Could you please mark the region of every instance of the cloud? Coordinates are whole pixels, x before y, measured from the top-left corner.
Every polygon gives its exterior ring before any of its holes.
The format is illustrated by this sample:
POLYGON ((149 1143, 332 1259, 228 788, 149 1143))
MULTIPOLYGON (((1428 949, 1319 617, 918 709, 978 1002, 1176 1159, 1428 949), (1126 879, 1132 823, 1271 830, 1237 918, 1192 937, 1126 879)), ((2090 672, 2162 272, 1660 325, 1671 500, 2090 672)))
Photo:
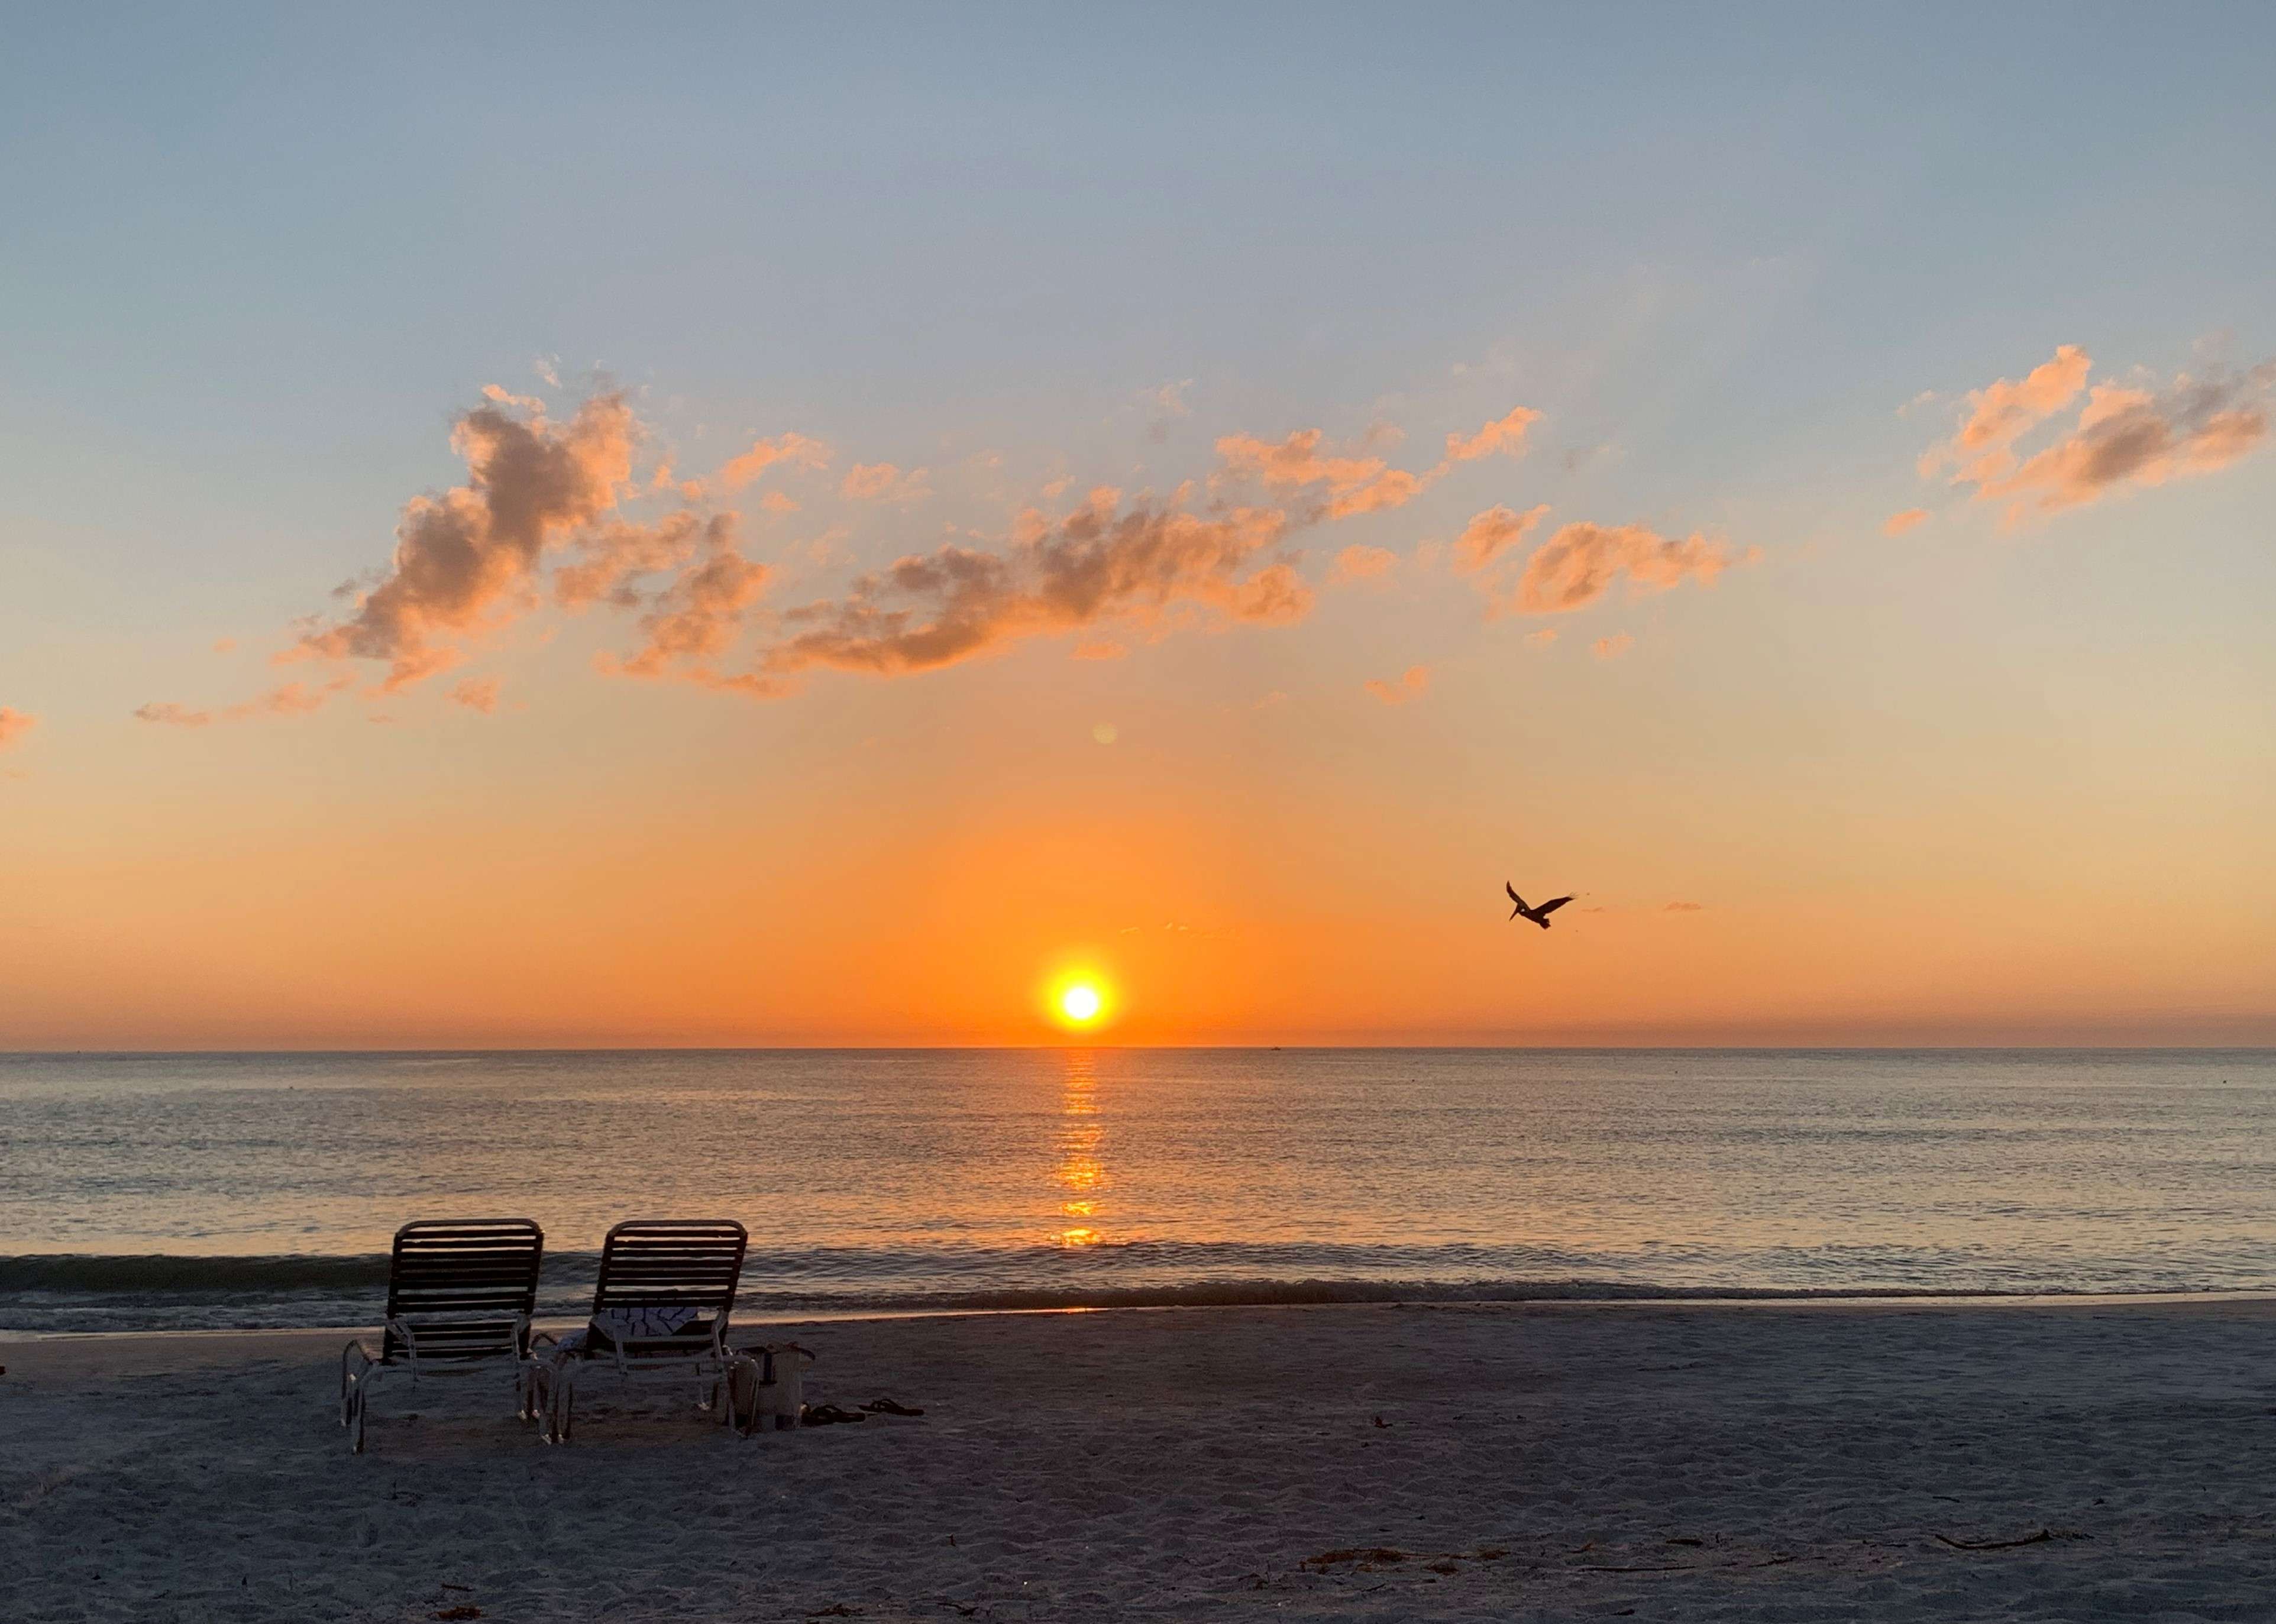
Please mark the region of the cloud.
POLYGON ((1672 901, 1665 905, 1663 912, 1681 914, 1703 912, 1703 905, 1695 901, 1672 901))
POLYGON ((1931 447, 1918 460, 1922 477, 1934 477, 1949 467, 1951 485, 1974 487, 1972 501, 2005 501, 2007 525, 2083 505, 2133 487, 2157 485, 2225 468, 2258 447, 2268 437, 2266 396, 2276 381, 2276 361, 2236 376, 2219 373, 2200 379, 2183 374, 2154 389, 2102 383, 2088 387, 2089 355, 2079 346, 2067 345, 2020 382, 2003 379, 1968 395, 1969 414, 1951 439, 1931 447), (2031 431, 2067 409, 2084 391, 2076 420, 2027 456, 2018 444, 2031 431))
POLYGON ((1528 645, 1536 649, 1545 649, 1557 641, 1559 634, 1555 628, 1543 628, 1526 634, 1525 641, 1528 645))
POLYGON ((1575 611, 1598 599, 1623 576, 1634 588, 1664 591, 1690 578, 1708 585, 1734 562, 1751 561, 1759 555, 1754 550, 1736 559, 1726 544, 1696 533, 1684 539, 1666 538, 1641 525, 1609 527, 1585 521, 1564 525, 1529 559, 1515 591, 1516 606, 1532 613, 1551 613, 1575 611))
POLYGON ((450 690, 448 696, 452 702, 484 715, 494 714, 497 705, 501 682, 496 679, 468 679, 461 680, 450 690))
POLYGON ((1159 388, 1147 392, 1145 398, 1152 408, 1147 432, 1149 441, 1157 444, 1166 441, 1172 424, 1190 415, 1191 407, 1185 398, 1185 391, 1191 387, 1194 380, 1187 379, 1162 384, 1159 388))
POLYGON ((234 651, 237 646, 235 639, 224 636, 216 640, 212 646, 212 651, 216 654, 225 655, 234 651))
POLYGON ((929 470, 922 467, 905 473, 891 462, 858 464, 849 470, 841 485, 841 495, 848 499, 913 503, 929 496, 929 470))
POLYGON ((826 468, 833 454, 831 446, 821 441, 792 431, 773 439, 756 439, 749 449, 722 466, 717 477, 723 488, 732 492, 746 487, 778 462, 813 469, 826 468))
POLYGON ((1428 690, 1430 674, 1428 666, 1419 664, 1408 668, 1394 683, 1382 679, 1369 679, 1363 686, 1365 691, 1387 705, 1397 706, 1419 697, 1428 690))
POLYGON ((4 748, 26 736, 39 722, 39 717, 9 707, 0 706, 0 748, 4 748))
POLYGON ((557 569, 552 578, 553 598, 562 607, 578 611, 603 602, 621 608, 639 608, 645 601, 637 583, 647 575, 678 567, 694 554, 710 521, 696 512, 683 510, 649 524, 618 520, 588 527, 574 538, 575 560, 557 569))
POLYGON ((1503 553, 1522 541, 1551 510, 1545 505, 1537 505, 1521 514, 1499 505, 1474 515, 1453 545, 1452 567, 1460 574, 1476 574, 1493 565, 1503 553))
POLYGON ((1387 549, 1354 543, 1347 547, 1339 554, 1328 577, 1329 584, 1334 585, 1382 578, 1392 571, 1398 564, 1398 555, 1387 549))
POLYGON ((732 515, 720 514, 704 522, 694 555, 675 579, 652 597, 638 625, 647 634, 647 644, 628 658, 606 668, 633 677, 658 677, 683 665, 699 680, 710 681, 709 663, 732 647, 743 630, 745 613, 764 592, 770 571, 741 554, 732 515))
POLYGON ((1124 657, 1129 653, 1127 646, 1110 638, 1083 641, 1072 649, 1072 658, 1089 661, 1109 661, 1124 657))
POLYGON ((2053 356, 2019 381, 2000 379, 1967 396, 1969 414, 1951 439, 1932 447, 1920 458, 1918 467, 1922 478, 1932 477, 1946 465, 1954 468, 1952 483, 1978 483, 2003 474, 2014 466, 2013 444, 2017 438, 2067 405, 2084 386, 2091 360, 2081 346, 2065 345, 2053 356))
POLYGON ((1930 516, 1927 510, 1916 507, 1901 511, 1890 516, 1883 527, 1883 535, 1893 538, 1900 535, 1925 521, 1930 516))
POLYGON ((1615 659, 1629 651, 1636 641, 1631 634, 1623 633, 1598 639, 1591 646, 1591 655, 1601 660, 1615 659))
POLYGON ((2074 430, 2026 460, 2009 475, 1984 483, 1976 499, 2013 498, 2007 516, 2012 524, 2029 512, 2050 513, 2089 504, 2130 486, 2152 486, 2220 469, 2249 454, 2267 437, 2269 420, 2261 398, 2276 370, 2265 366, 2242 378, 2191 379, 2184 376, 2158 392, 2100 383, 2092 389, 2074 430))
POLYGON ((1321 451, 1324 433, 1316 428, 1295 431, 1278 443, 1244 435, 1225 436, 1215 443, 1223 465, 1212 485, 1253 477, 1274 491, 1291 492, 1324 487, 1327 499, 1322 511, 1327 519, 1396 508, 1407 503, 1426 486, 1426 479, 1391 467, 1380 457, 1330 454, 1321 451))
POLYGON ((1022 515, 1011 543, 1000 550, 949 544, 865 575, 842 598, 792 609, 780 617, 788 634, 761 655, 754 679, 777 681, 817 667, 895 674, 931 670, 971 659, 1028 637, 1062 634, 1117 621, 1166 627, 1176 611, 1208 611, 1228 621, 1285 625, 1308 613, 1313 595, 1288 561, 1267 558, 1288 531, 1286 516, 1278 510, 1240 508, 1203 517, 1142 497, 1125 507, 1119 492, 1101 488, 1071 515, 1054 520, 1031 510, 1022 515))
POLYGON ((305 715, 315 711, 352 684, 353 679, 344 676, 315 687, 298 681, 287 683, 253 700, 218 709, 199 709, 171 702, 153 702, 140 707, 133 713, 136 718, 153 724, 193 729, 262 717, 305 715))
POLYGON ((1514 457, 1524 455, 1526 435, 1530 426, 1540 420, 1542 413, 1520 406, 1500 419, 1483 425, 1476 434, 1467 436, 1450 432, 1445 438, 1445 457, 1440 467, 1441 473, 1454 463, 1471 460, 1498 452, 1514 457))
POLYGON ((468 481, 439 495, 415 498, 403 510, 392 565, 377 585, 360 596, 353 617, 304 635, 296 651, 302 656, 385 661, 390 666, 382 691, 394 691, 446 668, 459 658, 454 639, 510 619, 535 600, 529 586, 544 552, 602 517, 628 479, 637 424, 620 394, 607 391, 587 399, 565 425, 550 421, 538 403, 515 400, 494 388, 488 401, 460 416, 451 440, 468 466, 468 481))

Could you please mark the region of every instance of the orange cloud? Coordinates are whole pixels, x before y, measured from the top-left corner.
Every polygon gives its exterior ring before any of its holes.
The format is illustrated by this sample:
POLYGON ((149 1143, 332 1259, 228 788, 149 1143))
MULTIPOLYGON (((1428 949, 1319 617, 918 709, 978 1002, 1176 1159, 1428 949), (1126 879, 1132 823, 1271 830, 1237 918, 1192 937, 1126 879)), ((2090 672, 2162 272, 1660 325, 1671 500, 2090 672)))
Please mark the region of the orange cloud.
POLYGON ((1926 509, 1912 508, 1892 514, 1883 526, 1883 535, 1891 537, 1899 536, 1925 521, 1930 516, 1926 509))
POLYGON ((0 706, 0 747, 5 747, 23 738, 38 724, 39 717, 9 707, 0 706))
POLYGON ((1668 913, 1695 913, 1703 911, 1703 905, 1695 901, 1672 901, 1665 905, 1662 911, 1668 913))
POLYGON ((2151 486, 2218 470, 2242 458, 2266 439, 2269 420, 2258 398, 2276 369, 2265 367, 2242 379, 2192 380, 2183 376, 2156 393, 2107 384, 2095 385, 2073 431, 2030 457, 2009 475, 1983 484, 1976 499, 2014 498, 2007 517, 2014 523, 2027 512, 2051 512, 2089 504, 2129 486, 2151 486))
POLYGON ((1440 472, 1456 462, 1471 460, 1498 452, 1515 457, 1524 454, 1526 436, 1529 427, 1542 417, 1541 412, 1521 406, 1514 408, 1502 419, 1484 424, 1476 434, 1467 436, 1449 432, 1445 441, 1445 456, 1440 472))
POLYGON ((848 499, 911 503, 930 495, 928 469, 919 468, 904 473, 894 464, 885 462, 854 466, 841 484, 841 494, 848 499))
POLYGON ((729 491, 740 490, 778 462, 815 469, 826 468, 833 452, 826 443, 791 431, 772 440, 757 439, 749 449, 722 466, 718 476, 719 483, 729 491))
POLYGON ((2013 442, 2064 406, 2083 389, 2091 360, 2083 347, 2065 345, 2052 357, 2019 381, 2002 379, 1968 395, 1969 415, 1952 439, 1925 452, 1917 465, 1923 478, 1932 477, 1943 466, 1954 466, 1953 483, 1978 483, 2002 474, 2014 466, 2013 442))
POLYGON ((252 701, 215 710, 198 709, 171 702, 153 702, 140 707, 133 713, 138 720, 191 729, 261 717, 302 715, 319 710, 333 697, 351 685, 353 679, 343 676, 315 688, 297 681, 285 684, 252 701))
POLYGON ((703 664, 726 652, 742 633, 745 611, 762 596, 770 571, 741 555, 731 515, 718 515, 704 524, 700 553, 678 577, 655 596, 638 624, 649 637, 646 645, 631 657, 610 668, 629 676, 651 677, 664 675, 675 663, 695 663, 699 675, 708 675, 703 664))
POLYGON ((1212 481, 1213 484, 1250 476, 1276 490, 1294 490, 1324 486, 1328 498, 1324 512, 1329 519, 1403 506, 1423 489, 1427 482, 1406 471, 1392 468, 1381 457, 1333 455, 1322 452, 1323 429, 1309 429, 1294 431, 1281 442, 1269 442, 1247 435, 1226 436, 1215 442, 1223 467, 1212 481))
POLYGON ((683 510, 648 525, 619 520, 588 527, 575 537, 576 561, 559 567, 551 578, 555 601, 565 609, 580 610, 604 602, 619 608, 638 608, 644 601, 637 584, 643 576, 677 567, 694 555, 708 527, 723 521, 683 510))
POLYGON ((450 690, 448 696, 452 702, 484 715, 493 714, 497 708, 501 683, 496 679, 469 679, 461 680, 450 690))
POLYGON ((1453 567, 1459 573, 1475 574, 1492 565, 1504 552, 1523 540, 1551 511, 1547 505, 1537 505, 1521 515, 1505 505, 1498 505, 1474 515, 1454 543, 1453 550, 1453 567))
POLYGON ((1632 649, 1635 641, 1633 635, 1623 633, 1598 639, 1591 645, 1591 653, 1599 660, 1609 660, 1620 657, 1632 649))
POLYGON ((1664 591, 1689 578, 1708 585, 1734 562, 1750 561, 1759 554, 1750 550, 1742 560, 1734 558, 1727 546, 1697 533, 1680 540, 1662 536, 1643 526, 1607 527, 1585 521, 1564 525, 1529 560, 1515 591, 1517 605, 1529 612, 1548 613, 1574 611, 1598 599, 1622 576, 1635 588, 1664 591))
POLYGON ((1370 679, 1363 685, 1364 690, 1387 705, 1397 706, 1421 696, 1428 690, 1430 672, 1427 666, 1418 664, 1408 668, 1395 683, 1381 679, 1370 679))
POLYGON ((2276 378, 2276 363, 2267 363, 2241 376, 2177 377, 2160 389, 2136 388, 2105 383, 2086 388, 2090 358, 2079 346, 2067 345, 2020 382, 2003 379, 1969 395, 1969 414, 1952 439, 1931 447, 1919 460, 1919 473, 1930 478, 1949 465, 1953 485, 1974 485, 1973 501, 2007 501, 2006 523, 2084 505, 2130 487, 2155 485, 2218 470, 2249 454, 2268 436, 2265 396, 2276 378), (2076 420, 2054 440, 2025 458, 2017 448, 2022 437, 2068 406, 2083 389, 2087 397, 2076 420))
POLYGON ((1341 584, 1384 577, 1394 569, 1398 563, 1398 555, 1387 549, 1361 544, 1347 546, 1339 555, 1328 578, 1330 585, 1341 584))
POLYGON ((566 425, 551 422, 536 402, 518 401, 494 389, 488 402, 464 414, 453 432, 453 445, 468 463, 468 482, 436 497, 415 497, 403 511, 392 565, 379 585, 361 596, 351 618, 305 635, 295 652, 305 656, 382 660, 391 666, 383 691, 398 689, 454 664, 459 653, 450 640, 510 618, 529 603, 529 583, 544 551, 596 520, 611 505, 618 487, 628 481, 637 424, 620 394, 603 393, 586 400, 566 425))
POLYGON ((1157 625, 1180 605, 1210 609, 1233 621, 1282 625, 1303 617, 1313 595, 1288 562, 1263 560, 1286 534, 1286 518, 1279 511, 1242 508, 1204 518, 1142 498, 1123 510, 1119 492, 1101 489, 1071 515, 1054 521, 1032 510, 1023 515, 1012 543, 1002 551, 945 545, 860 578, 845 597, 787 611, 781 618, 793 634, 762 654, 755 679, 776 681, 816 667, 894 674, 927 671, 968 660, 1028 637, 1065 633, 1116 620, 1157 625))

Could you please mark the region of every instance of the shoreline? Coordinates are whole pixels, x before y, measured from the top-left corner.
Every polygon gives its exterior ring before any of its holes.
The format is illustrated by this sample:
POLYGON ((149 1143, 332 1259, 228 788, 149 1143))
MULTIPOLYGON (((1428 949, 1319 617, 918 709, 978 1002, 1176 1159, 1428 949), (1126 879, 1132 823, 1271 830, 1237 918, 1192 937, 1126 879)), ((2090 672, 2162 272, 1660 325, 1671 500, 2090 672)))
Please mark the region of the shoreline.
MULTIPOLYGON (((2237 1309, 2276 1317, 2276 1290, 2241 1289, 2234 1292, 1858 1294, 1499 1299, 1496 1298, 1083 1305, 1024 1308, 881 1310, 736 1316, 734 1338, 765 1329, 826 1326, 841 1329, 910 1324, 1135 1316, 1456 1311, 1519 1316, 1542 1311, 1760 1312, 1787 1309, 1820 1313, 2049 1311, 2073 1309, 2192 1311, 2237 1309)), ((160 1349, 162 1345, 202 1354, 199 1364, 228 1363, 228 1356, 277 1358, 304 1348, 329 1347, 336 1354, 347 1339, 378 1336, 383 1327, 376 1321, 362 1324, 54 1332, 0 1330, 0 1347, 17 1357, 0 1360, 8 1375, 28 1374, 49 1363, 40 1352, 72 1347, 160 1349)), ((582 1325, 579 1318, 542 1316, 533 1328, 557 1335, 582 1325)))

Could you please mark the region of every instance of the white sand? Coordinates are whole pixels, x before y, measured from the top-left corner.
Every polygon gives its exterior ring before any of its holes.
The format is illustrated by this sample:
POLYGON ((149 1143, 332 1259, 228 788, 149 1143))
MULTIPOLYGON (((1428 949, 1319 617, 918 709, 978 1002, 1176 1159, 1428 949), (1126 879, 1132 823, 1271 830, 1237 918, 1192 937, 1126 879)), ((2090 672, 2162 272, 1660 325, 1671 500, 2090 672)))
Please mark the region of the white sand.
POLYGON ((350 1456, 332 1417, 337 1333, 0 1342, 0 1613, 13 1620, 417 1620, 469 1605, 490 1620, 800 1620, 838 1605, 868 1620, 1165 1618, 2226 1619, 2276 1618, 2276 1303, 2204 1305, 1376 1307, 1135 1312, 839 1323, 799 1333, 823 1352, 807 1396, 847 1403, 890 1393, 928 1415, 738 1441, 651 1388, 625 1404, 596 1382, 575 1445, 549 1449, 510 1417, 503 1394, 458 1384, 381 1403, 368 1455, 350 1456), (1415 1553, 1408 1560, 1306 1564, 1324 1552, 1377 1545, 1415 1553), (2047 1531, 2038 1543, 1970 1552, 1937 1540, 2011 1540, 2047 1531))

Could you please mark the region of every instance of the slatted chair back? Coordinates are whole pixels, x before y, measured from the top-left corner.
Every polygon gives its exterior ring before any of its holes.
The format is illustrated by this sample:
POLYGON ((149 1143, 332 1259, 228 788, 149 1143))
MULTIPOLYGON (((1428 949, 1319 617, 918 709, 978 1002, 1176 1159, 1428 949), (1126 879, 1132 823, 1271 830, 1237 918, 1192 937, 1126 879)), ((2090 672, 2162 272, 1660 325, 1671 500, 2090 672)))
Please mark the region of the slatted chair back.
POLYGON ((611 1309, 687 1309, 696 1311, 696 1325, 710 1332, 712 1340, 724 1337, 738 1287, 747 1242, 747 1232, 740 1222, 724 1219, 665 1220, 626 1220, 610 1229, 605 1239, 594 1301, 595 1318, 611 1309))
POLYGON ((539 1225, 523 1218, 415 1220, 395 1233, 391 1264, 383 1359, 391 1362, 410 1353, 396 1327, 410 1327, 419 1363, 467 1362, 504 1356, 518 1359, 527 1353, 529 1319, 535 1310, 544 1240, 539 1225))

